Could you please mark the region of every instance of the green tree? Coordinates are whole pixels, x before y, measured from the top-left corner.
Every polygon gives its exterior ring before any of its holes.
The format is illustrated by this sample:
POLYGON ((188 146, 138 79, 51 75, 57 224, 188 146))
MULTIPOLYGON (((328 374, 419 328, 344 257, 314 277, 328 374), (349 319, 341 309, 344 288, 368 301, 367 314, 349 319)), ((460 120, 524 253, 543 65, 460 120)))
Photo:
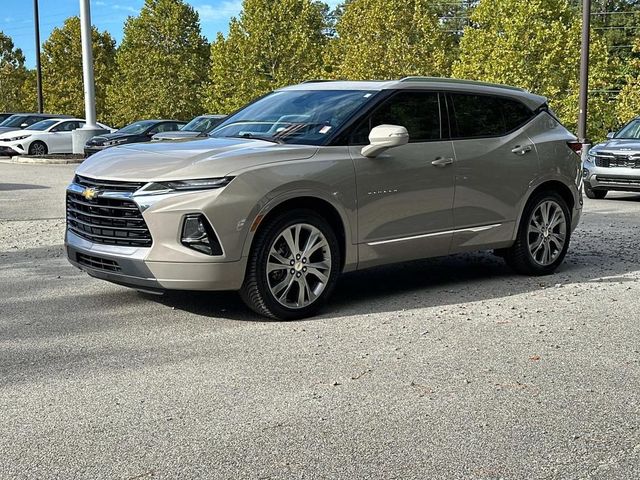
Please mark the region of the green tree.
POLYGON ((322 4, 311 0, 244 0, 241 15, 231 20, 227 38, 220 33, 211 48, 211 69, 207 100, 209 110, 216 113, 228 113, 240 107, 249 101, 273 89, 315 77, 321 69, 323 48, 327 40, 323 32, 325 27, 324 16, 326 12, 322 4))
MULTIPOLYGON (((471 26, 465 28, 460 47, 460 56, 453 69, 454 77, 479 80, 514 85, 548 97, 551 105, 568 128, 575 130, 577 124, 578 108, 581 16, 566 0, 492 0, 491 2, 481 1, 471 14, 471 26)), ((608 91, 615 80, 617 65, 609 56, 607 46, 595 31, 591 38, 591 55, 589 121, 589 135, 595 139, 601 138, 614 122, 614 104, 609 100, 608 91)))
POLYGON ((630 72, 626 79, 626 83, 619 95, 616 114, 619 121, 624 123, 639 115, 640 115, 640 37, 637 37, 633 44, 633 54, 637 55, 629 61, 630 72))
MULTIPOLYGON (((78 17, 71 17, 66 20, 61 28, 55 28, 43 45, 42 54, 42 85, 45 111, 52 113, 58 113, 84 117, 84 94, 80 21, 78 17)), ((115 63, 115 41, 107 31, 101 32, 92 26, 92 48, 94 60, 95 87, 96 97, 96 108, 99 118, 104 120, 106 111, 106 90, 112 81, 115 63)), ((35 103, 35 89, 29 89, 30 97, 26 100, 31 104, 35 103)), ((36 84, 34 79, 30 84, 36 84)))
POLYGON ((24 106, 22 90, 28 74, 25 65, 25 57, 20 49, 16 49, 11 38, 0 31, 0 112, 21 111, 24 106))
POLYGON ((167 118, 188 119, 203 112, 201 91, 207 76, 209 61, 209 45, 202 35, 197 12, 182 0, 146 0, 138 17, 128 17, 124 27, 124 37, 116 56, 117 72, 107 95, 111 110, 111 120, 116 125, 123 125, 141 118, 167 118))
POLYGON ((337 39, 331 49, 335 66, 334 77, 350 79, 388 79, 411 75, 448 76, 455 53, 455 42, 454 35, 446 30, 437 9, 439 3, 432 0, 352 0, 346 6, 336 25, 337 39))

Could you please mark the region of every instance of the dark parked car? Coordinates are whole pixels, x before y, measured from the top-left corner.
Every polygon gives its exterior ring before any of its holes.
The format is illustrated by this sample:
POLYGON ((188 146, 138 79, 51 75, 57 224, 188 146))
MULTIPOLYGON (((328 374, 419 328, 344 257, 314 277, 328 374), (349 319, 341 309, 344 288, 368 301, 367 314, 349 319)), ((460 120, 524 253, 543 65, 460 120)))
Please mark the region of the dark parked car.
POLYGON ((0 123, 0 133, 24 129, 40 121, 55 118, 72 118, 67 115, 62 115, 41 113, 14 113, 0 123))
POLYGON ((84 149, 86 157, 100 151, 113 146, 133 143, 148 142, 156 133, 175 131, 180 130, 187 122, 181 121, 163 119, 165 120, 143 120, 132 123, 113 133, 101 135, 94 137, 87 142, 84 149))
POLYGON ((14 114, 12 113, 0 113, 0 123, 1 123, 8 118, 14 114))
POLYGON ((181 129, 177 131, 159 133, 153 136, 152 141, 164 140, 177 140, 200 137, 205 137, 228 116, 225 115, 203 115, 194 118, 186 125, 181 129))

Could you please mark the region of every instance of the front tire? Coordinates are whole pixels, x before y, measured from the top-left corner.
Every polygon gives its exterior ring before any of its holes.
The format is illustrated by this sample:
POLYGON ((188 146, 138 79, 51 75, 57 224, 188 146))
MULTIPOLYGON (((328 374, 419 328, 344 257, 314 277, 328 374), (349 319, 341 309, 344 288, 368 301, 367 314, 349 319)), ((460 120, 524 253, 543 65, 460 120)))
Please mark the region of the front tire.
POLYGON ((590 199, 598 199, 600 200, 605 198, 608 192, 607 190, 595 190, 591 188, 585 183, 584 188, 585 195, 590 199))
POLYGON ((48 148, 46 144, 44 142, 40 141, 35 141, 29 146, 28 153, 29 155, 36 156, 43 156, 47 154, 48 152, 48 148))
POLYGON ((516 241, 513 246, 506 250, 505 259, 508 265, 520 274, 538 276, 552 274, 563 261, 570 243, 571 227, 571 215, 567 203, 558 193, 551 191, 545 191, 534 195, 526 205, 519 227, 516 241))
POLYGON ((273 319, 292 320, 312 316, 322 307, 335 287, 341 266, 340 247, 335 233, 327 221, 312 210, 298 209, 283 214, 269 220, 262 226, 255 239, 249 259, 244 283, 240 291, 243 301, 256 313, 273 319))

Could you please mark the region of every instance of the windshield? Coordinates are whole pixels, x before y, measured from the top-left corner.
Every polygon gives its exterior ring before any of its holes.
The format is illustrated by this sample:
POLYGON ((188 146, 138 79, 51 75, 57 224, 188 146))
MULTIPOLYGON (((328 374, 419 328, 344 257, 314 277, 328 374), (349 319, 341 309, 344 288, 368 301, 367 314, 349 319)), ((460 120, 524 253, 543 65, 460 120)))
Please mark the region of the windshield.
POLYGON ((248 106, 226 120, 210 134, 214 137, 242 137, 263 139, 280 143, 288 143, 320 145, 327 136, 337 130, 352 114, 369 100, 376 92, 345 90, 312 90, 306 91, 291 90, 274 92, 248 106))
POLYGON ((195 118, 180 129, 186 131, 190 131, 204 133, 208 133, 219 124, 224 119, 220 118, 200 116, 195 118))
POLYGON ((42 120, 33 124, 30 126, 25 128, 25 130, 32 130, 43 131, 47 129, 55 124, 59 122, 59 120, 57 119, 49 119, 47 120, 42 120))
POLYGON ((27 116, 21 115, 13 115, 4 120, 1 124, 0 122, 0 126, 5 127, 18 127, 27 120, 27 116))
POLYGON ((640 119, 632 121, 620 130, 615 136, 616 139, 640 139, 640 119))
POLYGON ((152 121, 141 121, 139 122, 135 122, 129 125, 128 125, 117 131, 117 133, 136 135, 142 134, 144 132, 156 123, 152 121))

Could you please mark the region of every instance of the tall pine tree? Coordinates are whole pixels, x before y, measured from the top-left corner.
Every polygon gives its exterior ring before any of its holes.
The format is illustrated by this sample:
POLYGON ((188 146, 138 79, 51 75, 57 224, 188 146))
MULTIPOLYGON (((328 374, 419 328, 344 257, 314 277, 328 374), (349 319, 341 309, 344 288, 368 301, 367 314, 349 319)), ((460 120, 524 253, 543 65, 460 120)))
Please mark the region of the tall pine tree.
POLYGON ((207 99, 207 105, 210 111, 217 113, 228 113, 242 106, 251 100, 273 89, 316 77, 322 66, 322 51, 327 40, 324 34, 325 22, 323 5, 311 0, 244 0, 241 15, 231 20, 228 37, 219 34, 211 49, 211 68, 207 99))
POLYGON ((437 8, 437 3, 430 0, 351 0, 346 6, 336 25, 337 39, 332 46, 333 63, 335 63, 333 77, 349 79, 390 79, 412 75, 448 76, 455 53, 455 42, 454 35, 446 29, 437 8))
POLYGON ((25 58, 21 50, 16 48, 11 38, 0 31, 0 112, 21 111, 24 105, 22 94, 23 86, 27 78, 27 71, 25 67, 25 58))
POLYGON ((125 23, 123 40, 116 57, 117 71, 113 84, 108 90, 108 97, 111 110, 111 118, 114 124, 120 126, 142 118, 166 118, 188 119, 203 112, 202 99, 202 89, 206 80, 209 62, 209 45, 201 33, 198 12, 181 0, 146 0, 138 17, 129 17, 125 23))
MULTIPOLYGON (((481 1, 471 14, 471 26, 465 28, 460 47, 460 56, 453 69, 454 76, 458 77, 514 85, 548 97, 552 106, 566 125, 572 129, 576 129, 578 112, 579 74, 581 19, 577 11, 565 0, 492 0, 491 2, 481 1)), ((617 69, 616 61, 609 56, 607 46, 594 31, 591 38, 590 107, 589 135, 595 140, 601 138, 614 122, 614 106, 607 94, 599 94, 607 91, 615 80, 617 69)))
MULTIPOLYGON (((62 27, 54 29, 48 39, 44 42, 42 52, 42 85, 45 108, 47 112, 72 115, 80 117, 84 117, 84 92, 82 66, 82 54, 80 20, 77 16, 66 19, 62 27)), ((92 26, 92 48, 94 60, 94 66, 96 101, 96 111, 100 120, 105 120, 106 106, 106 91, 112 80, 115 67, 115 41, 107 31, 101 32, 92 26)), ((30 86, 26 102, 31 105, 36 104, 35 79, 32 75, 28 82, 30 86)))

